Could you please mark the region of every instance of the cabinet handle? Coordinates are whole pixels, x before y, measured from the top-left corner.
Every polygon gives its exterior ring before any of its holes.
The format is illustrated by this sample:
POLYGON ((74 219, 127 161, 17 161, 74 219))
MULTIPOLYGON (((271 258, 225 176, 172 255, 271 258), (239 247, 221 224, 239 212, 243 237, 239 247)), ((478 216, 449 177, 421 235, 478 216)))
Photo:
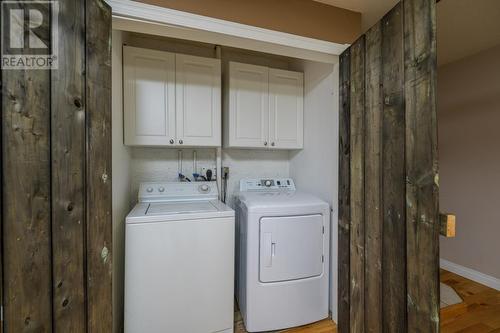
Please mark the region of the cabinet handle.
POLYGON ((273 142, 272 141, 271 146, 275 146, 275 142, 273 142))
POLYGON ((264 146, 267 146, 268 144, 268 142, 266 140, 264 143, 264 146))
POLYGON ((171 138, 169 142, 171 143, 169 144, 174 144, 174 140, 172 139, 171 138))
POLYGON ((179 140, 179 144, 183 144, 183 140, 179 140))

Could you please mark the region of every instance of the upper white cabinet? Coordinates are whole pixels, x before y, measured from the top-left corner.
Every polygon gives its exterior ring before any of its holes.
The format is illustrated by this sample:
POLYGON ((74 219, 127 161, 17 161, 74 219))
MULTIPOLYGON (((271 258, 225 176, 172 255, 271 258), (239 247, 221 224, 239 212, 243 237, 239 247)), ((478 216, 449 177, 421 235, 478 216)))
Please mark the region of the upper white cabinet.
POLYGON ((303 148, 303 73, 274 69, 269 69, 269 99, 270 125, 269 138, 272 147, 287 149, 303 148))
POLYGON ((238 147, 262 147, 266 145, 269 140, 269 105, 268 82, 269 73, 267 67, 236 63, 231 62, 229 68, 229 95, 225 85, 226 93, 226 108, 229 106, 225 113, 227 117, 225 128, 225 146, 238 147))
POLYGON ((303 149, 303 73, 281 70, 260 66, 230 62, 228 74, 225 78, 226 82, 226 90, 224 108, 224 147, 280 149, 303 149))
POLYGON ((221 79, 220 60, 216 59, 191 56, 153 50, 124 46, 123 52, 124 62, 124 113, 125 145, 154 146, 201 146, 212 147, 221 145, 221 79))
POLYGON ((221 146, 221 67, 220 60, 216 59, 177 54, 176 57, 176 109, 177 137, 178 143, 191 146, 221 146))
POLYGON ((124 129, 126 145, 170 145, 170 140, 175 140, 175 55, 171 53, 125 46, 123 52, 124 72, 124 129))

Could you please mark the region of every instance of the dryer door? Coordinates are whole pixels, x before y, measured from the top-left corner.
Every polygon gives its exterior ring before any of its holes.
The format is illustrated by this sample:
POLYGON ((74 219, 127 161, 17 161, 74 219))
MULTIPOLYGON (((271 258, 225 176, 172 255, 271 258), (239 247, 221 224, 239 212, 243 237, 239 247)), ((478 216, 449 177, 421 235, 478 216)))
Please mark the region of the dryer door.
POLYGON ((262 217, 260 223, 260 259, 259 280, 262 282, 274 282, 292 280, 307 278, 321 275, 323 271, 323 245, 324 241, 323 226, 323 218, 321 214, 313 215, 278 217, 262 217))

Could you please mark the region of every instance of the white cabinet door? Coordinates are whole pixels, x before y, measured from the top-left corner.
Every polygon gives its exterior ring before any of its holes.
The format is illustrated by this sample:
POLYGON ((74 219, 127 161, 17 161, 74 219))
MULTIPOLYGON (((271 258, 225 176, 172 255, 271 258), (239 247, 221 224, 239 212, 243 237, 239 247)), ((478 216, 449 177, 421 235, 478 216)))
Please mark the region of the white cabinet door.
POLYGON ((270 148, 287 149, 298 149, 303 148, 303 73, 274 69, 269 69, 269 76, 270 124, 270 148))
POLYGON ((199 57, 187 55, 176 54, 176 116, 177 144, 191 146, 221 146, 221 67, 220 60, 216 59, 199 57))
POLYGON ((125 145, 171 145, 176 136, 175 129, 175 55, 171 53, 153 50, 124 46, 123 50, 124 64, 124 109, 125 145))
POLYGON ((229 108, 227 116, 227 120, 229 127, 229 131, 226 131, 228 138, 227 147, 258 147, 263 148, 268 146, 269 137, 269 108, 268 85, 268 77, 269 69, 266 67, 239 63, 231 62, 229 66, 229 108))

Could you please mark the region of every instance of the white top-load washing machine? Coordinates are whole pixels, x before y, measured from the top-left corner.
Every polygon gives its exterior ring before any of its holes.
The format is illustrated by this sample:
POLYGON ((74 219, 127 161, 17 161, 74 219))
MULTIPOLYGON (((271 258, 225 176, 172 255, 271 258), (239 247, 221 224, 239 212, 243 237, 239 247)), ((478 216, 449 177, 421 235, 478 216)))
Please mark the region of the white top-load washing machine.
POLYGON ((125 294, 124 325, 126 333, 190 333, 233 332, 234 276, 234 211, 218 200, 218 191, 215 182, 177 182, 173 183, 144 183, 140 185, 139 201, 126 218, 125 261, 125 294))
POLYGON ((238 302, 246 328, 250 332, 277 330, 302 325, 328 318, 329 258, 329 239, 330 209, 327 203, 309 194, 297 191, 292 179, 271 179, 244 179, 240 181, 240 191, 236 206, 237 234, 237 296, 238 302))

